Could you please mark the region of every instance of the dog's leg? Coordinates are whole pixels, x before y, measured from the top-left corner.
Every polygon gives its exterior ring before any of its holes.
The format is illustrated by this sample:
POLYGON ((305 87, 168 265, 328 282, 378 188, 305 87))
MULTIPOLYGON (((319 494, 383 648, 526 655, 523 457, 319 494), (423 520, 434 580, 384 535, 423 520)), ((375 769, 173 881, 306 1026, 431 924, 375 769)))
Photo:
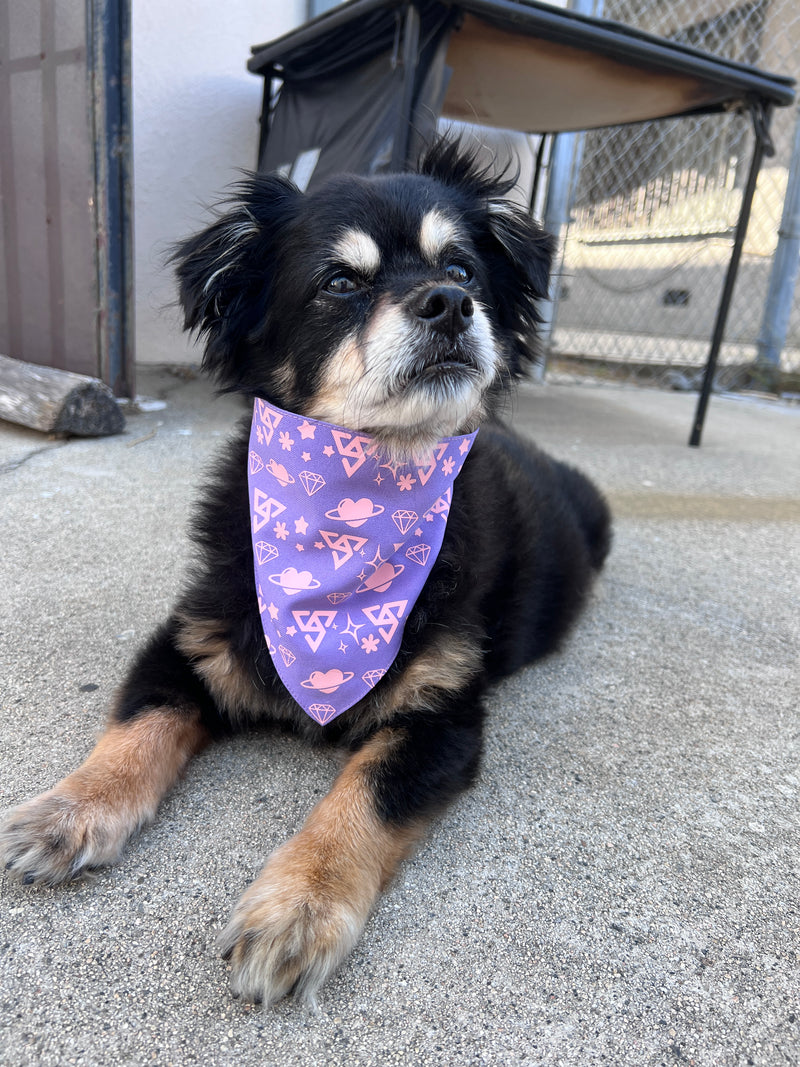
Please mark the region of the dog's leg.
POLYGON ((315 1004, 317 990, 354 946, 379 895, 421 833, 432 812, 470 783, 477 769, 480 752, 480 714, 473 703, 467 725, 458 725, 458 714, 417 720, 410 714, 377 731, 348 761, 326 797, 316 806, 297 835, 273 853, 259 877, 244 893, 220 939, 220 949, 232 965, 232 992, 258 1002, 271 1003, 291 991, 315 1004))
POLYGON ((159 803, 193 755, 203 746, 208 736, 197 703, 193 703, 179 681, 189 670, 174 647, 166 630, 156 636, 134 667, 104 734, 85 762, 51 790, 11 811, 0 830, 0 856, 7 870, 26 884, 37 882, 52 885, 79 876, 83 870, 115 862, 131 834, 153 819, 159 803), (148 673, 164 675, 156 693, 147 681, 148 673))

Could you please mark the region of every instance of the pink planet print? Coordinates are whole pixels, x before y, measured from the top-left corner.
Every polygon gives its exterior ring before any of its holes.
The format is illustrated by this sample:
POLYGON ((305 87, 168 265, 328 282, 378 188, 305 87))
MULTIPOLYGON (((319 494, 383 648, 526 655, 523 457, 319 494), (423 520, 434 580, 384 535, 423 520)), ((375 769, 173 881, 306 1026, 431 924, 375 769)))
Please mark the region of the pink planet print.
POLYGON ((288 595, 292 595, 302 591, 318 588, 321 583, 314 578, 310 571, 299 571, 293 567, 287 567, 280 574, 270 575, 268 580, 273 584, 277 585, 288 595))
POLYGON ((294 483, 295 480, 293 476, 289 474, 285 466, 279 463, 273 458, 266 464, 266 469, 274 476, 283 487, 294 483))
POLYGON ((355 592, 360 593, 369 591, 378 592, 383 592, 388 589, 392 581, 400 575, 404 569, 403 565, 394 566, 391 562, 385 562, 375 570, 373 574, 369 575, 355 592))
POLYGON ((332 693, 343 684, 353 678, 353 672, 344 673, 338 669, 334 668, 326 672, 315 671, 306 679, 300 683, 303 687, 328 694, 332 693))
POLYGON ((337 508, 325 513, 326 518, 342 521, 352 528, 357 528, 361 526, 369 519, 381 514, 385 510, 383 506, 374 504, 369 498, 361 498, 355 501, 350 498, 342 498, 337 508))

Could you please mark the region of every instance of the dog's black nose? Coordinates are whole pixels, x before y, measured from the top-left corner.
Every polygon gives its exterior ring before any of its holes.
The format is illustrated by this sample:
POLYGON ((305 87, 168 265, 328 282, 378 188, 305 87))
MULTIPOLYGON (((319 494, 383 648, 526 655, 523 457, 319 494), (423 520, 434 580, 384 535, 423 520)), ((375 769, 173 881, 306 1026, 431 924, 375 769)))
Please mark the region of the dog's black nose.
POLYGON ((415 315, 436 331, 447 335, 453 340, 470 326, 474 311, 473 299, 457 286, 440 285, 426 291, 413 302, 412 310, 415 315))

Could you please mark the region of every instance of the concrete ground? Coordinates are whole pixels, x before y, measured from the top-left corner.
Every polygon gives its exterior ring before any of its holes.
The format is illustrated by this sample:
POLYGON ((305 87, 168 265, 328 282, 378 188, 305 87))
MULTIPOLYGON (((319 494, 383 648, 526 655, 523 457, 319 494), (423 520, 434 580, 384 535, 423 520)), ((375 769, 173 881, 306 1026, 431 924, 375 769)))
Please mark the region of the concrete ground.
MULTIPOLYGON (((326 989, 316 1018, 287 1001, 268 1011, 232 1001, 214 941, 234 902, 270 850, 293 832, 334 775, 337 761, 288 739, 256 734, 214 747, 202 755, 116 868, 59 891, 0 884, 0 1063, 11 1065, 505 1065, 783 1065, 800 1063, 799 709, 800 553, 800 409, 765 401, 713 398, 702 449, 687 448, 694 397, 628 388, 552 385, 525 388, 515 406, 514 419, 551 451, 591 472, 613 501, 616 545, 588 611, 563 653, 513 678, 494 693, 486 757, 478 784, 445 815, 390 889, 353 955, 326 989)), ((231 398, 215 400, 202 382, 151 370, 141 372, 140 392, 166 399, 165 408, 131 416, 123 437, 62 443, 7 424, 0 426, 0 806, 10 806, 50 786, 87 754, 132 651, 167 610, 186 566, 184 527, 195 488, 240 406, 231 398)))

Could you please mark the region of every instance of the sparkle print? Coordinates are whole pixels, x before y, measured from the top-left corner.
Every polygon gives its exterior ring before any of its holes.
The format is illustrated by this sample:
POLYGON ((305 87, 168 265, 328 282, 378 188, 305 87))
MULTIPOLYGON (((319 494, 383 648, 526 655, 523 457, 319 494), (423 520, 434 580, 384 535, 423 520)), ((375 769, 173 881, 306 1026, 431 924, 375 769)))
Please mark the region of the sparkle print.
POLYGON ((440 441, 429 453, 404 466, 379 455, 372 437, 282 411, 259 399, 255 400, 248 463, 250 511, 255 576, 254 593, 258 600, 267 647, 284 686, 308 714, 322 726, 349 708, 380 683, 397 655, 405 626, 442 546, 455 479, 477 433, 440 441))

